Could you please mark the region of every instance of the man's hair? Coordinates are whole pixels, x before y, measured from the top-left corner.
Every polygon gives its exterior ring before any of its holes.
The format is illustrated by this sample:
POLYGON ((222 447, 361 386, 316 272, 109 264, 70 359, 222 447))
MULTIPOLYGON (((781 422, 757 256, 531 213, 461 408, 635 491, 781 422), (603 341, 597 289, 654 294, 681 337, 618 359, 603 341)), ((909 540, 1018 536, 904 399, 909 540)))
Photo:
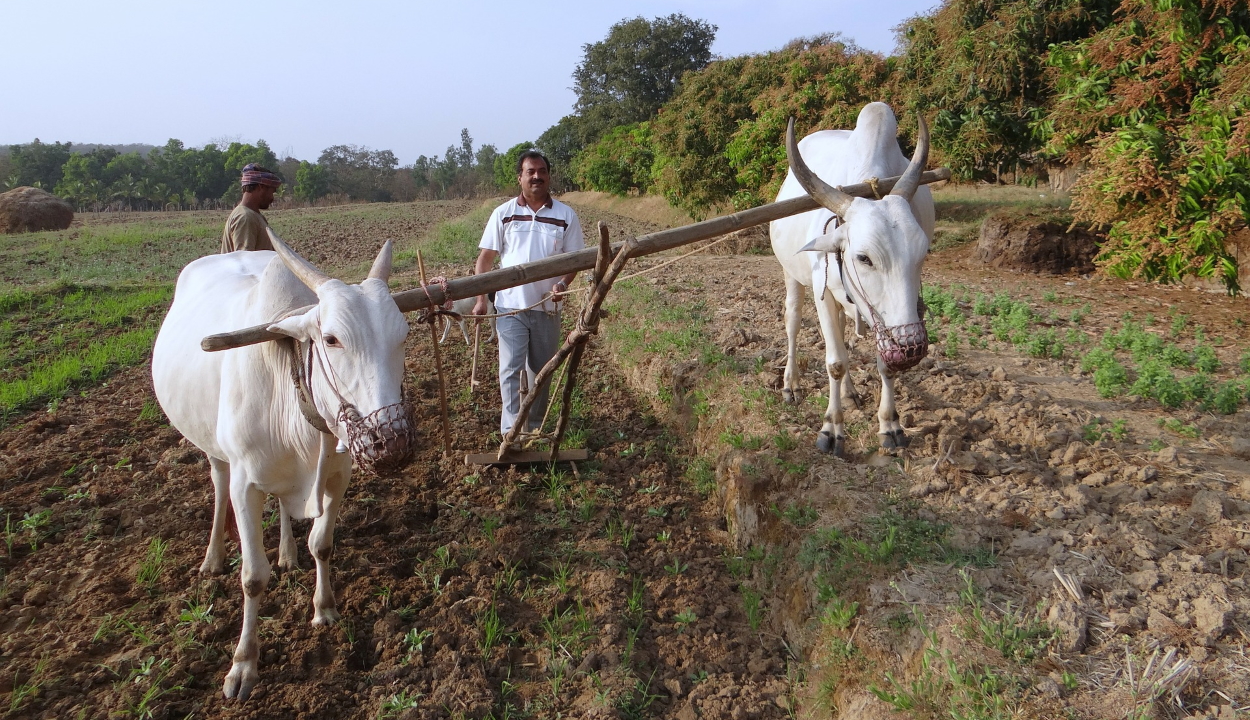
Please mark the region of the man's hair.
POLYGON ((257 184, 242 185, 242 192, 247 193, 255 192, 261 185, 257 184))
POLYGON ((544 163, 548 172, 551 173, 550 162, 543 152, 537 149, 532 148, 521 153, 516 162, 516 173, 518 176, 521 174, 524 161, 531 158, 541 159, 544 163))

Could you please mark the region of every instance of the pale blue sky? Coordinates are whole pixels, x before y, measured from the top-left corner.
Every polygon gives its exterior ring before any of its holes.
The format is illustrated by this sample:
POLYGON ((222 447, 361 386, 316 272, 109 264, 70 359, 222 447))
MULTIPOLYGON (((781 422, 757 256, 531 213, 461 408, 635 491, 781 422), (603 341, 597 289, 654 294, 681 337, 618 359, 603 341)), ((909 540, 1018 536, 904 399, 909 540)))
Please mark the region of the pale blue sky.
POLYGON ((312 160, 332 144, 355 144, 394 151, 404 165, 421 155, 440 155, 468 127, 477 145, 491 142, 501 149, 536 137, 572 109, 571 73, 581 58, 583 44, 602 40, 614 22, 636 16, 651 18, 678 12, 719 26, 713 52, 724 57, 777 49, 793 38, 838 31, 868 49, 890 54, 895 44, 893 28, 908 17, 933 9, 941 0, 652 0, 618 3, 552 1, 535 3, 454 0, 438 2, 289 2, 278 0, 254 3, 123 0, 40 1, 1 0, 0 144, 46 141, 162 144, 172 136, 196 147, 217 138, 264 139, 279 153, 312 160))

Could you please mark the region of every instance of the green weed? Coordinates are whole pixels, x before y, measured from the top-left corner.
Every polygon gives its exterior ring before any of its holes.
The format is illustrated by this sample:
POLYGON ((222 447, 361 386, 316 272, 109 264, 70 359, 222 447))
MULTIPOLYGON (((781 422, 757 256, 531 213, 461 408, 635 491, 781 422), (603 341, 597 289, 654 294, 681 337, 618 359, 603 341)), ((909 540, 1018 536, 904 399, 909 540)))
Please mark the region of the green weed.
POLYGON ((857 613, 859 606, 856 602, 847 602, 834 595, 827 603, 821 617, 822 624, 841 630, 847 629, 857 613))
POLYGON ((742 596, 745 612, 749 625, 753 631, 758 631, 761 625, 763 617, 762 596, 753 589, 744 584, 740 586, 740 592, 742 596))
POLYGON ((678 633, 682 633, 691 625, 697 621, 697 615, 691 608, 687 608, 686 610, 673 616, 673 620, 678 629, 678 633))
POLYGON ((386 720, 397 717, 407 710, 418 708, 418 700, 424 695, 419 692, 408 693, 407 689, 393 695, 383 702, 377 716, 377 720, 386 720))

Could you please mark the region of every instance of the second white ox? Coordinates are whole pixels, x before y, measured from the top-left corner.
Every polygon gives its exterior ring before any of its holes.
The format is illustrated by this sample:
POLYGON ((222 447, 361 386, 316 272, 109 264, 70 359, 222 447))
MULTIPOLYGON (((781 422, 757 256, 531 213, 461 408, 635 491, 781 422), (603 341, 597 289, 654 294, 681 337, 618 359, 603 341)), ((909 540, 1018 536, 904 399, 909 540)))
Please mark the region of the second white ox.
POLYGON ((276 251, 240 252, 204 257, 189 264, 179 276, 173 302, 154 345, 152 368, 156 395, 171 424, 208 456, 215 495, 212 533, 201 572, 223 572, 226 508, 233 506, 242 554, 243 628, 223 690, 227 698, 246 699, 259 679, 257 625, 259 607, 271 573, 262 542, 262 512, 267 493, 279 498, 283 512, 284 558, 293 563, 286 516, 315 519, 308 541, 317 572, 312 624, 332 624, 339 619, 329 573, 335 522, 348 484, 353 460, 369 468, 401 462, 411 452, 412 434, 408 409, 402 402, 403 344, 409 328, 386 287, 391 265, 391 243, 385 243, 365 281, 354 287, 329 277, 269 233, 276 251), (269 322, 269 330, 295 340, 263 343, 219 353, 203 352, 199 341, 206 335, 269 322), (314 304, 313 310, 292 316, 292 310, 314 304))
POLYGON ((824 207, 770 223, 771 245, 784 270, 786 289, 785 312, 787 355, 783 392, 786 402, 794 402, 797 388, 797 335, 805 287, 812 290, 825 346, 826 366, 829 378, 829 403, 816 444, 821 451, 844 454, 843 382, 851 396, 844 331, 847 317, 855 320, 857 332, 869 325, 876 341, 882 389, 878 412, 880 444, 886 449, 908 444, 895 407, 894 381, 898 373, 917 364, 927 352, 928 340, 919 305, 921 266, 932 240, 935 214, 930 190, 918 183, 928 157, 928 133, 922 117, 916 151, 910 163, 898 148, 896 118, 887 104, 877 102, 862 108, 853 131, 831 130, 814 132, 795 145, 792 119, 787 134, 787 151, 791 168, 778 195, 778 201, 800 196, 806 191, 824 207), (889 195, 878 200, 853 197, 833 187, 902 175, 889 195))

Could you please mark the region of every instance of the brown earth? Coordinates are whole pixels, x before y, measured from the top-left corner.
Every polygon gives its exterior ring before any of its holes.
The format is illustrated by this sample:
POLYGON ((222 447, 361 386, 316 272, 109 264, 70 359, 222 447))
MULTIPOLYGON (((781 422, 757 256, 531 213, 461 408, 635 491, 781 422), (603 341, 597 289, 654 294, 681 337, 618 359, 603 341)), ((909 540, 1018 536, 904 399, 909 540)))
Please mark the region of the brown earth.
POLYGON ((1071 228, 1049 219, 1030 214, 996 213, 986 218, 980 229, 976 255, 981 261, 995 268, 1033 272, 1062 273, 1069 272, 1086 273, 1094 271, 1094 258, 1097 254, 1100 237, 1084 228, 1071 228))
MULTIPOLYGON (((816 572, 796 560, 809 532, 780 511, 809 502, 818 515, 811 529, 839 528, 853 534, 872 512, 903 505, 917 518, 950 525, 953 545, 998 557, 991 567, 972 567, 970 577, 997 603, 1028 609, 1040 602, 1066 640, 1021 673, 1031 678, 1015 699, 1022 717, 1120 717, 1137 702, 1123 679, 1126 652, 1144 662, 1155 648, 1175 648, 1200 671, 1180 696, 1188 708, 1210 708, 1250 697, 1250 673, 1244 659, 1250 600, 1245 584, 1250 513, 1247 414, 1165 413, 1146 401, 1105 400, 1067 363, 1026 358, 1010 349, 936 352, 899 382, 899 409, 915 443, 899 458, 875 454, 875 383, 865 343, 856 344, 854 380, 866 402, 849 413, 853 456, 844 462, 811 449, 826 386, 813 314, 807 310, 801 335, 807 403, 779 407, 774 389, 783 352, 779 269, 770 257, 693 257, 643 281, 670 304, 706 304, 709 335, 744 367, 702 417, 681 402, 706 380, 697 356, 645 361, 609 356, 624 309, 617 305, 583 367, 579 421, 594 459, 572 474, 465 468, 461 456, 493 447, 498 405, 491 382, 469 394, 469 350, 455 341, 442 346, 449 382, 454 458, 442 459, 429 331, 416 326, 410 338, 408 392, 423 417, 424 451, 397 478, 354 478, 338 531, 333 579, 344 622, 335 628, 310 627, 311 561, 301 545, 302 570, 275 576, 261 611, 261 684, 247 703, 225 702, 219 693, 241 622, 238 576, 198 577, 212 515, 204 457, 153 414, 147 368, 127 369, 97 388, 30 415, 0 433, 0 506, 10 522, 0 592, 0 687, 16 717, 212 716, 238 718, 377 717, 411 699, 394 717, 829 717, 891 717, 867 679, 916 676, 926 642, 919 628, 896 620, 919 607, 934 627, 956 622, 960 568, 940 563, 841 577, 840 596, 861 604, 852 629, 821 625, 816 572), (682 477, 689 459, 702 456, 717 468, 718 489, 705 499, 682 477), (154 537, 168 542, 162 574, 149 588, 135 578, 154 537), (1126 420, 1128 436, 1087 442, 1083 428, 1095 418, 1126 420), (727 447, 725 430, 776 438, 774 447, 727 447), (1201 429, 1200 439, 1188 440, 1157 427, 1165 414, 1201 429), (1056 592, 1054 568, 1075 577, 1081 600, 1056 592), (742 599, 752 587, 762 593, 762 618, 748 615, 742 599), (840 665, 831 654, 833 637, 861 649, 840 665), (403 638, 422 629, 432 633, 417 650, 403 638), (207 620, 188 611, 212 605, 207 620), (760 557, 743 576, 740 562, 760 557)), ((1116 325, 1122 313, 1182 311, 1207 328, 1226 366, 1248 345, 1245 300, 1110 280, 1016 275, 979 266, 966 245, 930 258, 926 282, 1091 303, 1081 329, 1093 333, 1116 325)), ((586 210, 588 235, 599 217, 629 235, 657 228, 649 223, 586 210)), ((943 647, 970 653, 953 634, 942 633, 943 647)), ((324 239, 303 248, 304 253, 337 251, 324 239)), ((277 523, 264 536, 275 560, 277 523)))

